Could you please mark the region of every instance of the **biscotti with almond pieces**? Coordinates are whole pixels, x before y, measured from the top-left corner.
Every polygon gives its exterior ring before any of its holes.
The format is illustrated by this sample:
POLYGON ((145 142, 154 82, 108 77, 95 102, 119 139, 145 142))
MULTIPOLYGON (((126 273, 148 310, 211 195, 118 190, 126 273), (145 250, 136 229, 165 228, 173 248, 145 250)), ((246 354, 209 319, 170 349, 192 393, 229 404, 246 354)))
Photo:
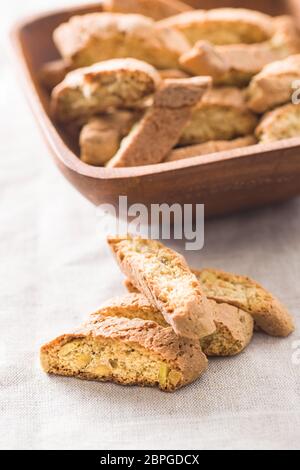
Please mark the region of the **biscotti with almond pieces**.
POLYGON ((167 323, 171 325, 177 335, 194 339, 201 338, 215 332, 215 326, 211 306, 203 293, 196 277, 190 270, 186 262, 182 256, 157 241, 128 236, 121 237, 109 237, 108 242, 114 254, 123 273, 131 279, 135 286, 163 315, 167 323))
POLYGON ((145 99, 153 94, 161 81, 159 74, 152 66, 144 62, 134 59, 114 59, 106 61, 70 72, 65 78, 52 92, 52 109, 53 113, 58 120, 63 122, 67 122, 83 116, 87 116, 109 111, 111 109, 132 109, 141 108, 145 99))
MULTIPOLYGON (((209 268, 199 270, 192 269, 200 284, 203 291, 209 300, 213 300, 221 304, 225 303, 236 307, 250 314, 253 318, 257 328, 272 336, 285 337, 291 334, 294 330, 294 322, 292 316, 276 297, 275 297, 257 282, 249 277, 226 272, 217 269, 209 268)), ((135 293, 140 291, 129 278, 125 280, 125 285, 130 293, 135 293)))
POLYGON ((201 349, 198 341, 193 341, 177 337, 171 328, 163 328, 156 323, 139 319, 134 319, 111 317, 91 316, 87 323, 73 333, 62 335, 42 347, 40 356, 43 369, 47 373, 89 380, 104 381, 110 381, 126 385, 156 386, 165 391, 173 391, 196 380, 207 368, 207 360, 201 349))
MULTIPOLYGON (((250 314, 228 304, 219 304, 210 299, 216 329, 215 333, 204 338, 200 342, 203 352, 208 356, 233 356, 238 354, 246 348, 252 339, 253 334, 254 322, 250 314)), ((150 304, 144 296, 138 293, 133 293, 111 299, 104 304, 98 311, 93 314, 95 317, 102 316, 114 317, 114 316, 132 319, 137 318, 153 321, 165 328, 169 326, 160 311, 150 304)))
POLYGON ((247 108, 245 96, 242 90, 234 87, 209 88, 192 112, 191 118, 185 127, 179 140, 180 145, 200 144, 212 140, 230 140, 235 138, 252 134, 257 126, 258 120, 257 116, 247 108))
POLYGON ((258 74, 252 80, 247 91, 248 102, 247 103, 248 107, 255 112, 259 113, 263 113, 277 106, 290 102, 294 93, 293 82, 300 80, 300 53, 289 57, 285 60, 274 62, 268 65, 258 74))
POLYGON ((197 10, 180 14, 166 19, 159 22, 162 27, 170 27, 175 28, 185 36, 192 46, 199 40, 207 40, 214 44, 224 44, 255 43, 265 41, 273 35, 273 19, 269 16, 262 13, 248 9, 232 8, 219 8, 208 10, 197 10))
POLYGON ((299 105, 290 103, 275 109, 265 114, 256 129, 256 135, 260 143, 267 143, 296 137, 300 137, 300 109, 299 105))
POLYGON ((54 41, 63 58, 69 60, 74 68, 88 66, 98 62, 116 58, 133 58, 145 61, 158 69, 177 68, 180 56, 189 49, 189 45, 183 35, 173 28, 158 28, 154 20, 148 17, 137 14, 105 13, 100 12, 71 17, 67 22, 60 25, 56 28, 53 35, 54 41))
POLYGON ((153 164, 162 162, 166 156, 177 143, 185 127, 191 118, 193 109, 212 82, 209 77, 195 77, 187 79, 172 79, 164 80, 154 96, 152 104, 139 123, 137 123, 129 134, 121 143, 120 149, 112 159, 108 162, 107 167, 127 167, 153 164))

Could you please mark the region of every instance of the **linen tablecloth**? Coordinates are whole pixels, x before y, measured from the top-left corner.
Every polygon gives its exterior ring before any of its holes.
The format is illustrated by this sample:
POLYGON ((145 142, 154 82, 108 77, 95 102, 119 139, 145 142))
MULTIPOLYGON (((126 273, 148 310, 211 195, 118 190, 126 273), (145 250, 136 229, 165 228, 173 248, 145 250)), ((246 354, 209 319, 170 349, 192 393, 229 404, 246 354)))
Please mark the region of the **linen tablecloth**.
MULTIPOLYGON (((178 449, 299 448, 300 430, 300 200, 296 199, 282 205, 208 222, 205 228, 205 248, 199 252, 188 252, 187 259, 194 266, 212 266, 247 274, 260 281, 283 301, 295 316, 298 329, 289 339, 276 339, 257 333, 249 348, 237 358, 211 360, 208 372, 195 383, 173 394, 165 394, 157 390, 80 381, 75 379, 49 377, 41 371, 39 364, 39 346, 62 332, 70 331, 111 295, 124 293, 121 275, 105 244, 105 234, 95 208, 69 185, 54 166, 10 66, 6 47, 2 46, 0 63, 1 99, 0 228, 0 447, 6 449, 178 449)), ((12 0, 6 6, 5 21, 1 28, 2 45, 5 41, 8 26, 17 16, 50 6, 50 1, 23 2, 12 0)), ((177 249, 183 252, 183 246, 177 243, 177 249)), ((51 7, 61 3, 52 1, 51 7)))

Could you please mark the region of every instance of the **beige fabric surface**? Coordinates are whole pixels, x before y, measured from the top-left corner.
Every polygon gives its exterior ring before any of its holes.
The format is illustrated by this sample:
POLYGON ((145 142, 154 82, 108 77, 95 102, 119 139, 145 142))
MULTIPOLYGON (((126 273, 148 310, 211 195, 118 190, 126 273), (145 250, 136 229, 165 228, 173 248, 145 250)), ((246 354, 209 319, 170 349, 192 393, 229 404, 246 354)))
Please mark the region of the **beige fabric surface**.
MULTIPOLYGON (((251 275, 277 295, 296 316, 297 330, 289 339, 275 339, 258 333, 249 348, 237 358, 211 360, 208 371, 198 382, 173 394, 165 394, 156 390, 80 381, 73 379, 46 376, 40 369, 38 359, 39 345, 53 337, 78 325, 84 317, 112 295, 124 292, 122 277, 104 241, 103 228, 94 208, 68 184, 55 168, 9 65, 7 55, 0 52, 1 93, 0 136, 1 148, 0 175, 0 448, 9 449, 164 449, 259 449, 300 448, 300 198, 279 206, 206 223, 206 247, 200 252, 190 252, 187 259, 195 268, 207 265, 251 275)), ((29 4, 14 0, 7 5, 7 21, 27 11, 29 4)), ((33 2, 35 9, 47 8, 47 2, 33 2)), ((183 246, 171 244, 181 252, 183 246)))

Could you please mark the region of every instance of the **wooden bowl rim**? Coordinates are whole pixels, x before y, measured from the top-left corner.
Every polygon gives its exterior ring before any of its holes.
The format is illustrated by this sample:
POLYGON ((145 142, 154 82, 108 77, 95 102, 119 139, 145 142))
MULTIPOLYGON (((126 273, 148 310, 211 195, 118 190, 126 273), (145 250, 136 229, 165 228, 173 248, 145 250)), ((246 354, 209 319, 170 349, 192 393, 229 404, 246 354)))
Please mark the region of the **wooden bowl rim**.
POLYGON ((227 160, 252 156, 264 155, 274 151, 300 148, 300 137, 291 138, 266 144, 261 143, 242 148, 223 151, 209 154, 204 156, 192 157, 186 159, 170 162, 164 162, 156 164, 133 167, 121 168, 114 168, 95 167, 82 162, 75 153, 71 151, 60 136, 53 123, 43 106, 38 94, 27 63, 23 49, 23 45, 21 37, 22 31, 29 26, 40 21, 56 15, 71 12, 75 14, 84 10, 88 11, 92 11, 97 8, 97 4, 88 4, 86 5, 77 5, 73 7, 55 9, 38 14, 25 17, 15 23, 12 27, 10 33, 11 41, 13 48, 16 67, 22 72, 20 75, 23 79, 23 85, 25 85, 25 90, 29 96, 29 104, 35 116, 52 151, 61 163, 74 172, 91 178, 103 180, 116 180, 147 176, 155 176, 156 174, 176 172, 184 169, 213 164, 227 160))

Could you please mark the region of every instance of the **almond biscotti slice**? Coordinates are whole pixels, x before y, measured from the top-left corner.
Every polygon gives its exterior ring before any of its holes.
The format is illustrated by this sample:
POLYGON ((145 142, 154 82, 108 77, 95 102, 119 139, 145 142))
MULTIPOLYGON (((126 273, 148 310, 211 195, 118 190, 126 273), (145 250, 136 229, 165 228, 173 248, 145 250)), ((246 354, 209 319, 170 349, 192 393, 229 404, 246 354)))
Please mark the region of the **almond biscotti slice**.
POLYGON ((207 360, 201 349, 198 341, 192 341, 177 337, 171 328, 163 328, 156 323, 139 319, 116 318, 92 316, 86 324, 73 333, 60 336, 41 348, 41 363, 45 372, 52 374, 77 377, 82 379, 104 381, 111 381, 126 385, 158 386, 162 391, 172 391, 194 381, 206 370, 207 360))
POLYGON ((274 62, 268 65, 257 75, 252 80, 247 91, 248 101, 248 107, 258 113, 263 113, 279 105, 291 102, 293 92, 294 94, 293 82, 300 79, 300 54, 298 54, 281 61, 274 62))
POLYGON ((300 52, 300 36, 295 22, 293 17, 278 17, 274 23, 276 26, 275 32, 271 39, 262 43, 250 44, 242 44, 222 45, 216 46, 206 41, 198 41, 193 48, 188 51, 180 57, 180 63, 182 68, 189 73, 196 75, 212 75, 215 85, 233 85, 241 87, 248 85, 252 77, 260 72, 267 65, 272 62, 284 59, 290 55, 296 54, 300 52))
POLYGON ((115 155, 119 148, 122 138, 127 135, 138 118, 138 114, 127 111, 119 111, 114 113, 90 118, 88 122, 82 128, 80 132, 79 145, 80 143, 80 156, 81 160, 88 164, 96 166, 102 166, 115 155))
MULTIPOLYGON (((209 300, 213 300, 221 304, 225 303, 236 307, 251 314, 258 328, 271 336, 285 337, 291 334, 294 330, 294 323, 293 319, 285 307, 268 291, 255 281, 248 277, 225 272, 215 269, 210 268, 201 270, 192 270, 200 283, 203 291, 209 300)), ((130 279, 125 279, 125 285, 130 293, 135 293, 140 292, 130 279)))
POLYGON ((140 108, 146 98, 153 94, 161 80, 159 74, 153 67, 146 63, 135 59, 114 59, 116 60, 105 61, 89 67, 78 69, 69 73, 63 81, 52 91, 52 106, 53 112, 59 121, 66 122, 81 117, 108 111, 112 109, 140 108))
POLYGON ((300 137, 300 106, 291 103, 275 109, 267 113, 263 117, 256 130, 256 136, 261 143, 266 143, 296 137, 300 137))
MULTIPOLYGON (((200 343, 204 354, 211 356, 230 356, 237 355, 245 349, 252 339, 253 333, 254 322, 250 314, 228 304, 218 304, 214 301, 210 299, 216 329, 215 333, 202 339, 200 343)), ((113 317, 123 317, 131 319, 136 318, 153 321, 165 328, 169 326, 160 311, 150 304, 142 294, 134 293, 110 300, 101 307, 100 310, 93 314, 97 319, 98 316, 113 317)))
POLYGON ((271 37, 273 33, 273 19, 269 16, 259 12, 251 10, 235 8, 219 8, 208 10, 197 10, 190 12, 183 13, 161 21, 159 24, 164 27, 171 27, 175 28, 184 35, 192 45, 201 40, 207 40, 214 44, 227 44, 250 43, 255 43, 264 41, 271 37))
POLYGON ((179 0, 104 0, 103 6, 105 11, 111 12, 122 13, 136 13, 151 17, 156 20, 160 20, 186 11, 191 11, 193 8, 179 0))
POLYGON ((204 95, 199 103, 193 110, 191 118, 184 129, 179 141, 180 145, 200 144, 212 140, 230 140, 241 136, 245 136, 253 133, 258 121, 257 116, 247 108, 244 93, 240 89, 232 87, 210 88, 204 95))
POLYGON ((294 331, 294 323, 292 317, 284 306, 270 293, 255 281, 248 277, 224 272, 214 269, 203 269, 194 272, 200 283, 203 290, 208 298, 216 300, 218 303, 223 302, 233 305, 251 314, 257 327, 272 336, 286 337, 294 331))
POLYGON ((146 113, 139 123, 135 126, 131 132, 122 142, 119 150, 115 156, 108 162, 107 167, 127 167, 154 164, 162 162, 166 156, 177 143, 183 130, 191 118, 193 109, 212 81, 209 77, 195 77, 188 79, 173 79, 165 80, 154 96, 153 104, 146 113))
POLYGON ((167 157, 164 161, 167 162, 180 160, 209 154, 228 150, 246 147, 248 146, 255 145, 257 141, 254 136, 250 135, 250 136, 243 137, 227 141, 223 140, 209 141, 202 144, 195 145, 191 145, 186 147, 177 148, 173 150, 169 153, 167 157))
POLYGON ((171 325, 177 335, 194 339, 201 338, 213 333, 215 329, 211 307, 201 289, 195 275, 191 272, 182 256, 158 242, 128 235, 127 237, 109 237, 108 242, 124 274, 128 276, 139 290, 157 309, 161 311, 167 323, 171 325))
POLYGON ((62 24, 55 29, 53 37, 56 45, 63 58, 72 62, 74 68, 88 66, 101 61, 116 58, 126 58, 130 57, 144 61, 159 69, 172 68, 178 68, 179 56, 188 50, 189 45, 183 35, 173 28, 157 28, 154 20, 145 16, 136 14, 102 13, 93 13, 80 16, 74 16, 67 22, 62 24))

